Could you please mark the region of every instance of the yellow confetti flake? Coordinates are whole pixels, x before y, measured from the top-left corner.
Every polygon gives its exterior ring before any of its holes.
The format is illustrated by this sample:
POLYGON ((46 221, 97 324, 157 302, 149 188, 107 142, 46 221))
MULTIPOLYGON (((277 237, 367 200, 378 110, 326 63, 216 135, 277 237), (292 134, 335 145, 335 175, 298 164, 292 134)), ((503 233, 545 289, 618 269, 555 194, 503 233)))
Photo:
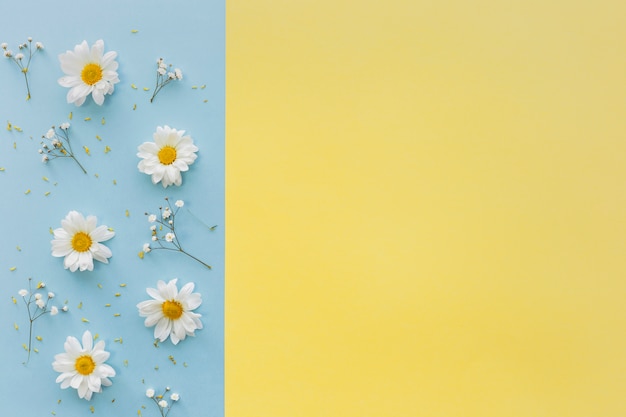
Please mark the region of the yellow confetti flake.
POLYGON ((17 323, 14 323, 14 328, 16 331, 19 330, 19 325, 18 327, 17 323))
POLYGON ((99 334, 97 332, 93 337, 93 339, 94 341, 98 339, 99 338, 99 334))
POLYGON ((111 148, 107 145, 106 147, 105 145, 104 153, 107 154, 111 151, 111 148))
POLYGON ((106 124, 105 117, 102 117, 101 122, 102 125, 105 125, 106 124))
POLYGON ((43 340, 42 336, 36 336, 36 340, 41 341, 43 340))
POLYGON ((121 295, 121 293, 117 292, 119 293, 115 293, 115 297, 120 297, 121 295))
POLYGON ((81 317, 81 321, 84 323, 89 323, 89 320, 83 317, 82 319, 81 317))
POLYGON ((97 140, 101 141, 103 139, 98 135, 95 136, 97 140))
POLYGON ((82 309, 83 305, 83 304, 82 300, 78 305, 77 307, 78 309, 82 309))
POLYGON ((97 173, 96 173, 93 175, 97 178, 99 178, 99 174, 97 173))
POLYGON ((13 304, 17 304, 17 301, 15 297, 13 296, 11 297, 13 304))
POLYGON ((73 116, 73 112, 70 112, 68 116, 68 119, 71 120, 72 120, 73 116))
POLYGON ((137 413, 138 416, 141 417, 142 417, 142 413, 141 410, 138 410, 137 413))
POLYGON ((125 283, 121 283, 123 284, 118 285, 123 288, 127 286, 127 284, 125 283))
POLYGON ((24 194, 28 195, 29 193, 30 195, 31 190, 29 189, 25 191, 24 194))
POLYGON ((144 91, 148 91, 151 89, 147 87, 144 87, 143 89, 144 91))
POLYGON ((52 193, 49 191, 48 191, 44 193, 44 196, 48 196, 52 193))
POLYGON ((117 182, 114 178, 112 182, 113 182, 113 185, 117 185, 117 182))
POLYGON ((19 132, 22 132, 23 131, 22 128, 21 128, 18 126, 14 126, 15 130, 19 132))
POLYGON ((190 88, 194 89, 197 89, 198 87, 195 85, 190 88))
POLYGON ((96 411, 95 410, 94 406, 90 406, 90 410, 92 414, 96 411))
POLYGON ((20 246, 18 246, 20 245, 16 246, 17 251, 21 251, 22 250, 20 246))
POLYGON ((159 366, 158 365, 153 368, 157 371, 159 370, 159 366))
POLYGON ((134 29, 133 30, 132 28, 131 33, 136 34, 134 33, 138 33, 138 30, 134 29))
POLYGON ((169 355, 168 357, 171 362, 175 365, 177 364, 176 360, 175 359, 173 356, 174 355, 169 355))
POLYGON ((126 209, 125 212, 125 216, 128 217, 130 216, 130 213, 128 209, 126 209))
POLYGON ((135 103, 133 106, 133 110, 136 110, 137 109, 137 105, 135 103))
POLYGON ((90 155, 90 150, 87 146, 83 146, 84 149, 86 154, 89 155, 90 155))
POLYGON ((48 182, 49 180, 49 178, 45 176, 44 177, 43 175, 42 180, 48 182))
POLYGON ((6 129, 9 131, 13 130, 12 129, 12 124, 8 121, 7 120, 7 125, 6 129))
POLYGON ((201 89, 205 89, 206 88, 206 84, 205 84, 201 86, 201 89))
POLYGON ((144 259, 145 253, 142 251, 141 250, 138 254, 138 256, 140 259, 144 259))
POLYGON ((14 267, 10 267, 9 269, 10 271, 14 271, 18 268, 14 267))
POLYGON ((208 103, 208 100, 206 99, 202 101, 205 103, 208 103))
POLYGON ((107 230, 112 232, 115 230, 111 227, 108 227, 107 230))
POLYGON ((122 344, 123 343, 123 339, 120 337, 121 338, 116 338, 115 337, 114 342, 122 344))
POLYGON ((84 120, 87 121, 91 121, 91 117, 85 117, 84 120))
POLYGON ((115 312, 114 317, 119 317, 122 315, 120 313, 116 313, 115 312))
POLYGON ((137 86, 133 83, 132 85, 131 83, 131 88, 136 89, 137 89, 137 86))
POLYGON ((5 168, 4 167, 0 167, 0 171, 5 171, 5 168))
POLYGON ((53 228, 51 226, 49 229, 49 233, 52 234, 54 234, 53 228))
POLYGON ((26 344, 22 344, 22 346, 24 349, 24 350, 28 351, 28 346, 26 344))
POLYGON ((62 400, 60 399, 56 402, 59 404, 60 404, 62 400))
POLYGON ((56 415, 56 412, 55 411, 51 411, 52 416, 53 415, 56 415))
POLYGON ((97 284, 98 288, 102 289, 103 287, 101 283, 99 283, 97 284))
POLYGON ((36 353, 39 353, 39 350, 36 348, 35 348, 32 350, 36 353))
POLYGON ((111 305, 112 304, 109 303, 105 304, 105 307, 111 307, 111 305))

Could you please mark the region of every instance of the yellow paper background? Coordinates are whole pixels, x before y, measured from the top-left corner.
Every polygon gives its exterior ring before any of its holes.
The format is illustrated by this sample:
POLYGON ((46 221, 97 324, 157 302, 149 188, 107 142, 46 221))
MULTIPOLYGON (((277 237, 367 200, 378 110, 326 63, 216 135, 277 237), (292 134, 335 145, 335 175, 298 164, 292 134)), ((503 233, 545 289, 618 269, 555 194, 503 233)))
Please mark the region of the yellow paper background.
POLYGON ((452 0, 430 1, 228 0, 227 5, 227 173, 226 416, 231 417, 386 416, 518 416, 626 416, 626 217, 626 2, 452 0))

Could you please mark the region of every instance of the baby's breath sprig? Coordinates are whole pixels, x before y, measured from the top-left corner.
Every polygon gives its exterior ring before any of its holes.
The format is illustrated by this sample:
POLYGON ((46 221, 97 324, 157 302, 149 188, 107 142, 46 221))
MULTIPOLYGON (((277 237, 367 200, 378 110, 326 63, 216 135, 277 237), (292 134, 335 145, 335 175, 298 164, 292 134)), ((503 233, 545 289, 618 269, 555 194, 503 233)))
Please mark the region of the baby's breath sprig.
POLYGON ((70 124, 66 122, 61 124, 58 128, 53 126, 48 130, 46 134, 42 136, 42 148, 39 149, 39 154, 42 154, 42 162, 46 163, 52 159, 61 158, 72 158, 79 166, 86 175, 88 173, 75 156, 71 145, 68 131, 70 127, 70 124))
POLYGON ((174 210, 172 207, 169 198, 166 196, 167 207, 159 207, 159 214, 144 213, 148 217, 148 221, 153 224, 150 227, 152 237, 151 241, 159 247, 152 247, 150 243, 145 243, 139 256, 143 258, 144 254, 156 250, 166 250, 179 252, 184 254, 200 263, 207 268, 211 270, 211 266, 194 256, 190 254, 183 249, 175 230, 175 223, 176 215, 180 209, 184 206, 184 200, 177 200, 174 204, 174 210))
POLYGON ((150 102, 152 103, 160 90, 166 85, 175 80, 181 80, 183 77, 182 71, 178 68, 175 68, 172 72, 171 70, 172 64, 167 65, 164 61, 162 57, 157 60, 156 81, 155 88, 152 96, 150 102))
POLYGON ((166 387, 163 393, 159 395, 157 395, 154 389, 150 388, 146 390, 146 396, 152 400, 157 406, 162 417, 167 417, 172 408, 175 403, 179 401, 180 397, 179 393, 171 393, 169 396, 171 403, 166 400, 165 398, 168 392, 171 390, 170 387, 166 387))
POLYGON ((21 51, 14 55, 12 50, 8 49, 8 44, 3 42, 0 46, 2 47, 4 56, 13 61, 17 65, 24 76, 27 90, 27 95, 26 100, 30 100, 31 96, 28 77, 30 65, 32 58, 36 52, 44 49, 42 42, 36 42, 33 50, 32 37, 28 37, 26 42, 19 45, 18 48, 21 51), (27 55, 22 52, 24 49, 27 55))
MULTIPOLYGON (((59 307, 51 306, 48 310, 48 304, 56 295, 52 292, 47 292, 47 294, 43 294, 39 291, 45 289, 45 283, 41 281, 37 283, 35 291, 32 290, 32 278, 28 277, 29 289, 22 289, 17 292, 22 298, 26 306, 29 319, 29 339, 27 349, 28 354, 27 359, 24 364, 28 363, 32 349, 32 345, 33 325, 36 320, 46 314, 53 316, 57 315, 59 311, 59 307)), ((60 310, 67 311, 67 307, 65 306, 60 310)))

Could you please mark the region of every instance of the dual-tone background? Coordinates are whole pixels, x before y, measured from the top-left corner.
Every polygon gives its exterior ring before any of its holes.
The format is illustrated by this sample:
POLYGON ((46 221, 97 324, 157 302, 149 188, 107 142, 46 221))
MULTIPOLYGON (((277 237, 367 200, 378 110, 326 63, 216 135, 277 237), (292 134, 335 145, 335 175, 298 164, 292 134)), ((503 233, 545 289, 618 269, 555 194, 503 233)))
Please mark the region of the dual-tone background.
POLYGON ((625 214, 626 210, 626 53, 625 3, 617 1, 428 1, 228 0, 226 18, 226 415, 230 417, 367 416, 530 416, 626 416, 625 214))

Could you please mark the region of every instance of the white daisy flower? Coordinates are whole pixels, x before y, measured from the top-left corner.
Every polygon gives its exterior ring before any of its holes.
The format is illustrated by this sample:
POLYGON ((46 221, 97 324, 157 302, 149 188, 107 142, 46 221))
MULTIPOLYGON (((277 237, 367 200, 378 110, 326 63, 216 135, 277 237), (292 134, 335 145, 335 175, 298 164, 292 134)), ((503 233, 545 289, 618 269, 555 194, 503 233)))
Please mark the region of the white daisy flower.
POLYGON ((103 40, 98 40, 90 49, 86 41, 75 46, 74 50, 59 55, 62 70, 66 75, 58 79, 60 86, 71 88, 67 95, 67 102, 79 106, 83 104, 87 96, 91 94, 95 103, 102 106, 106 94, 112 94, 114 90, 114 85, 120 81, 117 72, 118 64, 115 60, 117 53, 111 50, 104 55, 104 44, 103 40))
POLYGON ((40 309, 44 309, 45 307, 45 302, 41 299, 37 299, 35 302, 35 303, 40 309))
POLYGON ((153 398, 155 394, 155 390, 151 388, 150 388, 146 390, 146 396, 149 398, 153 398))
POLYGON ((168 407, 168 404, 166 400, 160 400, 158 403, 159 407, 164 408, 168 407))
POLYGON ((146 292, 154 299, 140 302, 137 306, 141 317, 146 317, 144 324, 148 328, 156 325, 153 336, 163 342, 169 337, 174 345, 188 336, 195 336, 195 330, 204 328, 200 320, 201 315, 191 311, 201 306, 202 301, 200 293, 192 293, 195 283, 186 283, 179 292, 176 284, 178 279, 173 279, 166 283, 160 279, 157 283, 157 289, 147 287, 146 292))
POLYGON ((174 240, 175 236, 175 234, 170 232, 165 235, 165 240, 168 242, 172 242, 174 240))
POLYGON ((184 205, 184 201, 182 200, 178 200, 175 202, 175 206, 179 208, 182 208, 184 205))
POLYGON ((62 311, 67 312, 69 309, 67 305, 65 305, 62 307, 62 311))
POLYGON ((139 146, 137 156, 143 159, 138 164, 139 171, 152 176, 152 183, 155 184, 161 182, 164 188, 170 185, 175 185, 180 186, 182 182, 181 172, 187 171, 197 157, 195 153, 199 150, 193 143, 193 139, 189 136, 183 136, 186 131, 173 129, 167 126, 161 127, 159 126, 153 136, 154 142, 145 142, 139 146))
POLYGON ((51 241, 52 247, 52 256, 59 257, 64 257, 64 268, 74 272, 78 269, 81 271, 92 271, 94 266, 93 259, 104 263, 108 263, 108 259, 112 256, 111 250, 100 242, 106 241, 114 237, 115 233, 109 230, 105 225, 97 226, 97 217, 88 215, 86 219, 81 213, 74 211, 70 211, 63 221, 61 221, 62 227, 54 230, 54 240, 51 241))
POLYGON ((25 289, 20 289, 18 292, 19 295, 23 297, 26 297, 24 296, 28 295, 28 291, 25 289))
POLYGON ((57 306, 52 306, 50 312, 51 316, 53 316, 57 315, 59 311, 57 306))
POLYGON ((89 331, 85 331, 82 337, 82 347, 76 337, 68 336, 64 344, 65 353, 55 355, 55 360, 52 365, 54 370, 62 374, 57 377, 56 382, 62 384, 59 386, 63 389, 71 387, 77 390, 79 398, 90 400, 93 393, 98 393, 102 392, 102 386, 109 386, 113 383, 107 378, 116 376, 115 370, 105 362, 109 357, 111 353, 104 351, 105 341, 100 341, 93 346, 93 337, 89 331))
POLYGON ((150 244, 148 243, 144 243, 143 246, 143 252, 148 253, 151 251, 150 244))
POLYGON ((41 300, 42 299, 42 295, 40 293, 36 293, 35 295, 35 299, 37 300, 41 300))
POLYGON ((170 397, 171 400, 173 401, 177 401, 181 398, 180 397, 178 393, 172 393, 170 397))

